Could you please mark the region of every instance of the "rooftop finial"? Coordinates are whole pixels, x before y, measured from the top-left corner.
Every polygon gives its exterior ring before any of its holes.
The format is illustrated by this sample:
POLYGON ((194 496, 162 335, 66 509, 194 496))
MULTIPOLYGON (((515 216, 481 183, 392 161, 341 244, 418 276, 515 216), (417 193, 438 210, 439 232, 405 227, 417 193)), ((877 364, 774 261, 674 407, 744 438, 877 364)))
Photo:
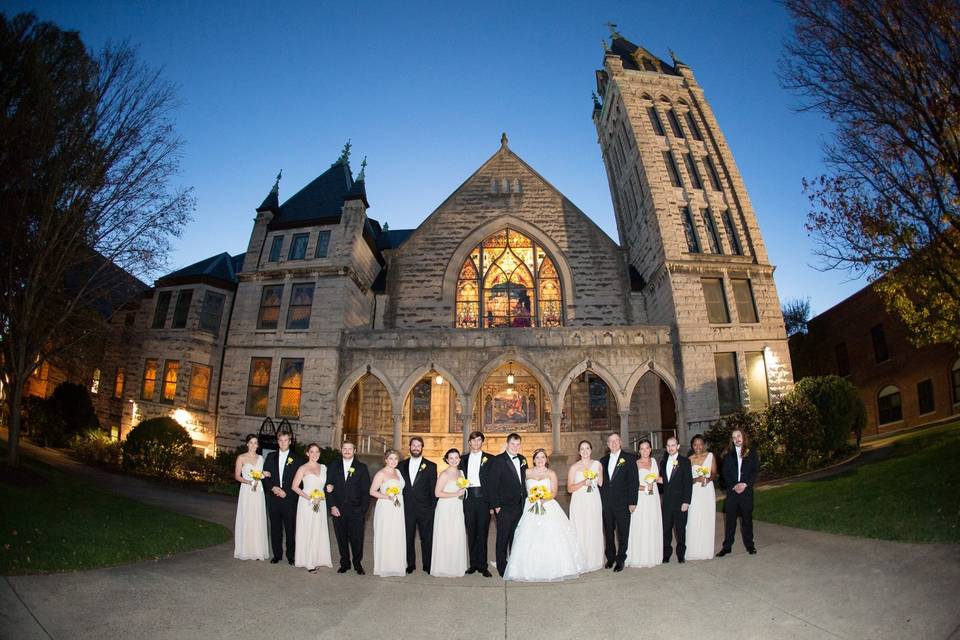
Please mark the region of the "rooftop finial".
POLYGON ((501 136, 501 147, 503 148, 507 148, 508 144, 508 139, 507 135, 504 131, 501 136))
POLYGON ((338 159, 338 162, 348 163, 351 151, 351 141, 352 140, 348 139, 343 148, 341 155, 338 159))
POLYGON ((675 67, 678 65, 680 65, 684 64, 677 56, 673 49, 672 48, 668 50, 673 62, 675 67))
POLYGON ((278 193, 279 189, 279 183, 281 179, 282 175, 282 168, 278 174, 277 173, 276 179, 271 191, 274 193, 278 193))
POLYGON ((617 29, 618 25, 609 21, 604 24, 610 29, 610 35, 612 39, 622 38, 623 37, 617 29))
POLYGON ((367 159, 365 155, 361 163, 361 167, 360 172, 357 178, 357 181, 365 181, 365 169, 367 165, 367 159))

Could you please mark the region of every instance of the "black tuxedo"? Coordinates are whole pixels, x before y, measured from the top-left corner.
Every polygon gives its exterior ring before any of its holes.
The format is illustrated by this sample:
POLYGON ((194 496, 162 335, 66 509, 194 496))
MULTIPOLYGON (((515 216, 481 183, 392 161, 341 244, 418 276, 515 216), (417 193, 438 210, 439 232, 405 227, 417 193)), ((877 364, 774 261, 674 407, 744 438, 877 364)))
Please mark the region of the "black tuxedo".
POLYGON ((618 454, 615 468, 612 478, 609 473, 610 454, 605 455, 600 461, 603 475, 603 483, 600 488, 605 546, 605 554, 608 562, 624 563, 626 559, 631 514, 630 507, 637 504, 639 485, 639 475, 635 456, 622 450, 618 454))
POLYGON ((726 497, 724 506, 725 518, 725 529, 722 549, 728 552, 731 550, 735 535, 737 518, 740 517, 742 522, 741 527, 744 545, 748 551, 755 549, 752 524, 753 500, 754 485, 759 468, 759 460, 755 449, 748 449, 747 455, 741 459, 739 473, 736 452, 734 448, 724 456, 721 462, 721 474, 726 490, 726 497), (741 481, 746 485, 745 490, 739 494, 732 488, 741 481))
POLYGON ((435 491, 437 480, 437 465, 423 457, 414 479, 411 483, 409 464, 410 457, 399 463, 398 468, 404 481, 403 498, 406 532, 407 558, 407 568, 415 568, 415 532, 420 531, 422 568, 429 573, 431 563, 432 539, 434 515, 437 502, 435 491))
POLYGON ((497 529, 496 544, 496 561, 498 571, 502 577, 506 569, 508 549, 512 547, 514 533, 523 511, 527 491, 525 485, 527 463, 523 455, 516 455, 520 461, 520 472, 518 476, 516 465, 507 451, 493 458, 490 474, 490 507, 500 510, 496 514, 497 529))
POLYGON ((667 479, 667 466, 669 462, 669 456, 665 454, 660 463, 660 474, 663 480, 661 495, 662 503, 663 543, 663 552, 664 562, 668 561, 673 551, 672 542, 675 534, 677 544, 676 551, 678 560, 682 561, 685 557, 685 534, 688 512, 682 510, 683 503, 689 505, 692 497, 692 466, 689 458, 678 454, 675 466, 670 473, 670 480, 667 479))
MULTIPOLYGON (((487 569, 488 555, 487 549, 490 518, 490 504, 489 499, 491 487, 490 480, 490 474, 495 456, 482 451, 479 471, 480 487, 469 487, 466 498, 463 502, 464 515, 470 559, 470 567, 479 570, 487 569)), ((466 451, 461 458, 459 469, 464 477, 468 477, 468 468, 470 452, 466 451)))
POLYGON ((269 453, 265 460, 263 470, 270 473, 270 477, 265 477, 262 482, 265 492, 269 523, 273 560, 279 560, 283 555, 283 537, 286 536, 286 545, 287 559, 292 562, 295 557, 295 533, 296 513, 299 496, 294 492, 291 483, 296 472, 306 461, 290 450, 282 469, 279 466, 279 453, 276 451, 269 453), (283 499, 272 493, 275 487, 281 488, 286 494, 283 499))
POLYGON ((327 493, 328 508, 336 507, 340 513, 340 517, 332 517, 339 551, 341 568, 349 568, 351 563, 351 554, 354 568, 358 568, 361 564, 363 553, 365 515, 370 503, 369 491, 371 482, 367 466, 353 457, 352 462, 353 473, 344 478, 344 460, 340 458, 331 464, 327 474, 327 481, 333 490, 327 493))

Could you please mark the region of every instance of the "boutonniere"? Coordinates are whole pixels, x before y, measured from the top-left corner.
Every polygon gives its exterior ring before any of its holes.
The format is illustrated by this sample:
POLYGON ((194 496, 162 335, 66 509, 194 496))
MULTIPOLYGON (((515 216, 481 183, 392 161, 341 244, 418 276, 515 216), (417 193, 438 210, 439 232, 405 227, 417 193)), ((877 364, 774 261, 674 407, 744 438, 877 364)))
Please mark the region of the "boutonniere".
POLYGON ((422 471, 426 469, 427 467, 428 466, 424 463, 422 463, 420 467, 421 472, 422 471))
POLYGON ((353 476, 355 471, 355 468, 351 466, 348 471, 348 476, 353 476))
POLYGON ((488 460, 487 456, 483 456, 481 460, 481 466, 487 462, 488 460))
POLYGON ((625 459, 621 457, 622 458, 619 458, 617 465, 618 467, 623 465, 624 463, 625 465, 625 459))
POLYGON ((521 457, 520 460, 520 467, 523 468, 527 466, 527 462, 526 462, 525 458, 521 457))
POLYGON ((677 467, 679 463, 678 459, 675 459, 672 464, 672 467, 675 468, 677 467))
POLYGON ((293 462, 292 457, 288 457, 286 463, 287 466, 290 466, 293 462))

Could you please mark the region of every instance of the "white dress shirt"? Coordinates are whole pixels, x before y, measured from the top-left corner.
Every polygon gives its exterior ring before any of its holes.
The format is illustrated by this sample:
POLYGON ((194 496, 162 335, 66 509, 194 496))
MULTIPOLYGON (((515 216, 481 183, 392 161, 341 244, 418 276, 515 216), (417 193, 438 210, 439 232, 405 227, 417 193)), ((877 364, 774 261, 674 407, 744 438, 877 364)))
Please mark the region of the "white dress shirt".
POLYGON ((608 478, 612 478, 622 451, 619 450, 615 452, 611 451, 610 456, 608 463, 608 478))
POLYGON ((521 467, 519 455, 510 454, 512 462, 516 472, 518 478, 522 483, 521 467))
POLYGON ((409 463, 408 473, 410 480, 411 485, 414 483, 422 461, 422 456, 420 457, 411 457, 409 463))
POLYGON ((473 452, 471 451, 468 456, 467 473, 467 477, 470 487, 481 487, 480 476, 480 469, 482 461, 483 452, 473 452))
POLYGON ((737 462, 737 482, 740 483, 741 471, 742 460, 741 451, 741 447, 735 447, 735 450, 737 462))
POLYGON ((286 451, 280 450, 278 452, 278 461, 279 465, 278 472, 278 485, 282 490, 283 486, 283 473, 289 454, 289 450, 286 451))
POLYGON ((678 454, 674 454, 669 456, 667 461, 666 478, 669 483, 674 468, 674 464, 678 458, 678 454))
POLYGON ((346 481, 349 476, 349 472, 353 465, 353 458, 343 461, 344 480, 346 481))

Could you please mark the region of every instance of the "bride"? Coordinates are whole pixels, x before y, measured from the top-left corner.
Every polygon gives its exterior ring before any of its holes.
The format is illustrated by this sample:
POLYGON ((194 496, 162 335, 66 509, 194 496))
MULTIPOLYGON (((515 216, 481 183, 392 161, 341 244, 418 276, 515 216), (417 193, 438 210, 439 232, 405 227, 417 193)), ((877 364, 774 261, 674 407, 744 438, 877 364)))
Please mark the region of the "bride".
POLYGON ((533 455, 533 468, 528 470, 526 476, 526 487, 528 498, 514 536, 514 540, 504 576, 504 580, 527 581, 554 581, 575 578, 584 571, 577 534, 559 504, 554 498, 558 488, 558 479, 556 473, 548 468, 548 459, 544 449, 537 449, 533 455), (536 499, 538 490, 546 490, 550 494, 540 499, 536 499))

